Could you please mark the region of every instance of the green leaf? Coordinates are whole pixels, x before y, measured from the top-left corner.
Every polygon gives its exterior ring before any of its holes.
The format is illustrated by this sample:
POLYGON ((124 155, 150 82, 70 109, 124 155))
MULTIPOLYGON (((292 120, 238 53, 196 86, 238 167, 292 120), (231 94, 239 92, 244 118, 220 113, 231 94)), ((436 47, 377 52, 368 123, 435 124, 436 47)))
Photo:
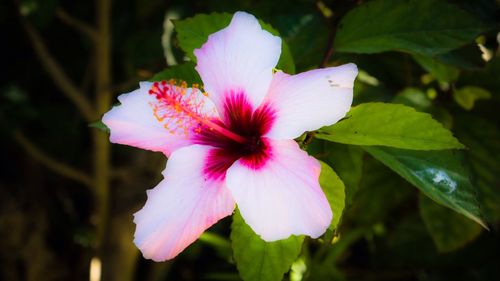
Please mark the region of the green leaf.
POLYGON ((273 242, 266 242, 259 237, 244 221, 238 210, 233 216, 232 230, 230 235, 231 239, 234 257, 241 278, 246 281, 278 281, 283 279, 283 275, 287 272, 300 253, 304 239, 304 236, 291 236, 290 238, 273 242))
POLYGON ((472 110, 476 101, 481 99, 485 100, 491 98, 491 93, 483 88, 472 86, 469 86, 457 89, 453 92, 453 97, 456 103, 462 107, 467 110, 472 110))
POLYGON ((434 58, 416 54, 412 56, 418 64, 424 69, 437 79, 442 82, 453 82, 457 80, 459 76, 459 70, 455 67, 444 64, 434 58))
POLYGON ((423 220, 437 248, 441 252, 448 252, 456 250, 462 247, 479 236, 482 231, 481 226, 469 220, 465 217, 457 213, 434 202, 426 196, 421 195, 419 202, 419 209, 423 220))
POLYGON ((438 203, 443 205, 471 219, 485 227, 477 200, 476 195, 476 191, 471 181, 469 172, 465 167, 464 155, 462 151, 453 150, 433 151, 422 151, 406 150, 384 147, 363 147, 367 152, 393 170, 409 182, 418 188, 426 195, 438 203))
POLYGON ((187 62, 179 65, 172 66, 154 75, 149 81, 155 81, 168 80, 172 79, 185 81, 189 84, 202 84, 201 79, 195 69, 195 64, 191 62, 187 62))
POLYGON ((475 182, 479 190, 479 200, 483 210, 489 222, 496 223, 500 221, 500 184, 500 132, 497 126, 489 121, 481 118, 476 117, 470 114, 457 117, 456 127, 457 135, 461 137, 469 149, 465 151, 467 155, 474 176, 475 182))
POLYGON ((377 0, 367 2, 349 12, 340 23, 335 40, 335 49, 340 52, 369 53, 375 53, 393 50, 397 50, 427 55, 433 55, 446 52, 455 49, 472 41, 484 30, 484 25, 478 20, 466 12, 453 5, 441 0, 410 0, 406 1, 396 0, 377 0))
MULTIPOLYGON (((232 15, 228 13, 212 13, 210 14, 199 14, 193 17, 181 20, 174 21, 175 30, 176 30, 180 48, 185 51, 187 56, 193 61, 196 61, 193 51, 198 48, 199 48, 208 40, 208 36, 228 26, 232 18, 232 15)), ((282 50, 280 59, 278 63, 277 68, 289 73, 295 73, 295 67, 291 53, 286 43, 282 40, 282 50)), ((263 29, 274 35, 279 36, 279 32, 266 23, 259 21, 263 29)))
POLYGON ((100 120, 89 124, 88 127, 94 128, 102 131, 108 133, 110 133, 110 129, 100 120))
POLYGON ((432 101, 428 98, 427 94, 420 89, 411 87, 405 89, 396 95, 392 101, 392 103, 401 104, 415 108, 416 110, 425 112, 431 107, 432 101))
POLYGON ((407 205, 413 194, 413 189, 410 184, 380 162, 367 155, 363 162, 363 166, 362 177, 359 188, 349 209, 345 212, 343 222, 345 219, 347 225, 356 225, 362 227, 371 226, 386 221, 394 220, 394 212, 401 207, 407 205))
POLYGON ((319 178, 319 182, 322 189, 325 194, 330 206, 332 210, 333 216, 332 221, 329 227, 330 231, 336 229, 342 215, 345 205, 345 187, 342 181, 332 168, 325 163, 320 160, 321 166, 321 173, 319 178))
POLYGON ((337 143, 323 142, 324 148, 325 160, 336 172, 342 180, 344 182, 345 188, 346 205, 351 205, 352 200, 358 189, 360 182, 362 173, 363 161, 363 150, 356 146, 346 145, 337 143))
POLYGON ((401 105, 381 103, 365 103, 352 108, 345 119, 331 126, 321 128, 315 136, 321 139, 348 144, 361 145, 379 145, 418 150, 434 150, 460 148, 464 147, 452 134, 449 130, 445 129, 440 123, 436 121, 428 114, 415 111, 415 109, 401 105))

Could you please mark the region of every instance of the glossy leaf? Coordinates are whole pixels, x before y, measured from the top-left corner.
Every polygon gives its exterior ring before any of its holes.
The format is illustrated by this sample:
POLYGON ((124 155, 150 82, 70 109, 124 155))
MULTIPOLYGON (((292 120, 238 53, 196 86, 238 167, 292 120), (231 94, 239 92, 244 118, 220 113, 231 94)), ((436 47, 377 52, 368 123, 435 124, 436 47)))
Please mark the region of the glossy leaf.
POLYGON ((283 275, 287 272, 300 253, 304 239, 304 236, 291 236, 290 238, 268 243, 261 239, 244 221, 238 210, 233 216, 231 236, 232 245, 234 257, 241 278, 246 281, 279 281, 283 279, 283 275))
POLYGON ((453 150, 433 151, 417 151, 383 147, 371 147, 365 146, 364 149, 375 158, 383 163, 418 188, 426 195, 438 203, 452 209, 485 227, 479 205, 476 196, 477 191, 471 181, 469 172, 465 165, 464 155, 462 151, 453 150))
POLYGON ((463 145, 453 136, 451 132, 443 127, 440 123, 436 121, 428 114, 415 111, 415 109, 401 105, 381 103, 365 103, 352 108, 347 115, 345 119, 331 126, 321 128, 316 135, 318 138, 341 143, 359 145, 379 145, 418 150, 435 150, 444 149, 463 148, 463 145))
MULTIPOLYGON (((174 21, 175 29, 176 30, 180 48, 185 51, 187 56, 193 61, 196 61, 193 51, 196 49, 201 47, 207 40, 209 35, 218 31, 226 27, 230 22, 233 14, 225 13, 212 13, 210 14, 199 14, 193 17, 181 20, 174 21)), ((289 73, 295 73, 295 67, 291 53, 286 43, 282 40, 282 50, 280 59, 278 63, 277 68, 289 73)), ((279 37, 279 32, 266 23, 259 21, 263 29, 279 37)))
POLYGON ((406 1, 396 0, 377 0, 367 2, 349 12, 340 23, 335 41, 335 49, 340 52, 369 53, 375 53, 393 50, 397 50, 427 55, 432 55, 446 52, 455 49, 472 41, 484 30, 483 24, 473 16, 453 5, 441 0, 410 0, 406 1))
POLYGON ((463 216, 455 212, 436 203, 422 194, 419 201, 419 209, 423 220, 437 248, 441 252, 448 252, 457 250, 476 238, 482 231, 482 227, 463 216))
POLYGON ((331 167, 327 164, 321 161, 321 173, 319 178, 319 182, 322 189, 326 196, 332 210, 333 216, 329 229, 334 230, 337 226, 340 221, 345 205, 345 187, 343 182, 331 167))

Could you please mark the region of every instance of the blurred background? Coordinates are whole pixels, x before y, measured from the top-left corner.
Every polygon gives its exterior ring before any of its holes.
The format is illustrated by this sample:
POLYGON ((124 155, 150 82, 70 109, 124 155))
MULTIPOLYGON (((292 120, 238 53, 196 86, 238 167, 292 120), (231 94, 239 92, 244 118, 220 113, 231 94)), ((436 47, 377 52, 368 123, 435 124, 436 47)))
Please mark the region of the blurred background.
MULTIPOLYGON (((310 153, 330 163, 352 191, 348 194, 344 216, 334 244, 325 251, 314 241, 307 241, 307 248, 284 278, 292 280, 500 280, 500 235, 498 231, 500 215, 500 61, 498 48, 499 4, 494 0, 462 0, 446 1, 480 20, 486 27, 482 35, 455 50, 431 59, 404 50, 390 49, 372 54, 334 50, 332 43, 344 15, 354 8, 374 2, 359 0, 227 1, 107 0, 85 1, 53 0, 6 0, 0 2, 0 18, 2 67, 0 71, 0 134, 2 141, 0 162, 0 280, 121 280, 240 280, 231 255, 229 237, 231 218, 224 219, 173 261, 158 263, 144 260, 132 242, 134 230, 132 214, 141 208, 146 198, 145 191, 160 182, 166 159, 161 154, 109 143, 108 136, 96 122, 115 103, 117 95, 137 88, 139 81, 150 79, 154 74, 187 59, 178 47, 171 19, 183 19, 199 13, 248 11, 277 29, 290 48, 298 72, 323 66, 355 62, 361 71, 355 86, 355 103, 378 101, 402 103, 430 113, 452 131, 469 148, 465 153, 489 231, 429 200, 403 179, 359 149, 338 144, 327 144, 315 139, 308 148, 310 153), (339 151, 332 156, 324 151, 339 151), (339 155, 351 155, 348 161, 339 155)), ((425 16, 416 12, 414 21, 424 20, 425 16)))

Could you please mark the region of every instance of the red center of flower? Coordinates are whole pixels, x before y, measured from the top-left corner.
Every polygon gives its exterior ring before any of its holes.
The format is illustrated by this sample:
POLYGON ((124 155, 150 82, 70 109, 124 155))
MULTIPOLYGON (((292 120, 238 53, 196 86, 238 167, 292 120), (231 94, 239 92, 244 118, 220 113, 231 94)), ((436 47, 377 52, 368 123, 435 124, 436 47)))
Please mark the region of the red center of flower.
POLYGON ((184 135, 196 144, 208 145, 214 147, 208 155, 204 172, 208 178, 217 179, 224 177, 227 170, 235 161, 240 160, 243 165, 256 170, 262 168, 272 155, 272 151, 268 140, 263 136, 270 130, 275 118, 275 112, 268 104, 262 105, 255 110, 247 99, 244 90, 231 90, 226 92, 220 119, 215 112, 206 112, 204 105, 207 94, 201 95, 199 90, 194 86, 191 91, 187 91, 185 84, 177 85, 173 81, 165 82, 155 83, 149 93, 156 96, 158 103, 152 105, 155 116, 171 133, 184 135))

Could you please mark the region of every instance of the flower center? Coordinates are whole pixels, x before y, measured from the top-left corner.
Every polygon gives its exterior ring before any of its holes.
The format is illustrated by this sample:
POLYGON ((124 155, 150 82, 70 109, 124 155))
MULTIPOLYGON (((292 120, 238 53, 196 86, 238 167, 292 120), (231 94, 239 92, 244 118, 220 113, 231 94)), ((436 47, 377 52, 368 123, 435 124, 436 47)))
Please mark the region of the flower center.
POLYGON ((247 99, 244 91, 238 89, 226 91, 221 115, 217 114, 215 107, 209 104, 208 95, 201 91, 195 84, 192 88, 188 88, 185 82, 177 83, 173 80, 169 81, 155 82, 148 93, 155 97, 155 101, 150 103, 153 109, 153 113, 156 118, 170 133, 183 136, 190 140, 195 144, 209 145, 214 148, 207 160, 206 175, 217 178, 224 176, 227 169, 237 160, 241 160, 241 163, 253 169, 260 169, 272 155, 271 147, 267 138, 263 137, 270 129, 275 119, 275 111, 267 104, 261 106, 255 110, 247 99))

